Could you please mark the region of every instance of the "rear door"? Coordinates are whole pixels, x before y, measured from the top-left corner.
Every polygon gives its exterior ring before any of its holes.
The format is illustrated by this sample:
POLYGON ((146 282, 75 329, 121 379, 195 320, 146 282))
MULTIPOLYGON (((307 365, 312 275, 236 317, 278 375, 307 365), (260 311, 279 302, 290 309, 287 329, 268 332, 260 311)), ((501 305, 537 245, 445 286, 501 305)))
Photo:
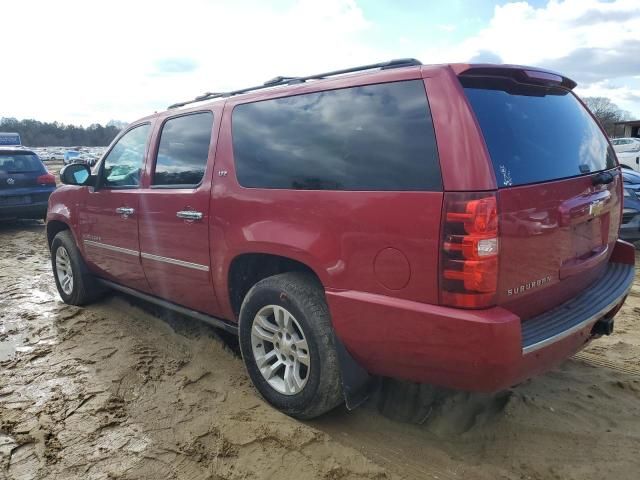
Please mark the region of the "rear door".
POLYGON ((462 78, 463 86, 483 134, 493 165, 497 182, 500 240, 498 302, 525 318, 546 310, 566 300, 597 279, 604 269, 618 235, 621 207, 621 181, 613 151, 599 126, 571 91, 559 87, 522 85, 512 79, 462 78))
POLYGON ((152 152, 147 185, 141 192, 140 239, 141 257, 145 273, 153 293, 159 297, 204 313, 218 314, 218 306, 211 279, 209 247, 209 212, 212 164, 215 147, 214 111, 201 111, 168 118, 160 126, 152 152))
POLYGON ((139 209, 139 190, 141 173, 143 169, 152 125, 145 123, 131 128, 123 135, 106 155, 98 172, 97 187, 86 187, 84 203, 79 206, 79 229, 85 253, 85 257, 92 269, 101 276, 131 288, 148 292, 149 288, 145 278, 140 259, 138 227, 139 209))

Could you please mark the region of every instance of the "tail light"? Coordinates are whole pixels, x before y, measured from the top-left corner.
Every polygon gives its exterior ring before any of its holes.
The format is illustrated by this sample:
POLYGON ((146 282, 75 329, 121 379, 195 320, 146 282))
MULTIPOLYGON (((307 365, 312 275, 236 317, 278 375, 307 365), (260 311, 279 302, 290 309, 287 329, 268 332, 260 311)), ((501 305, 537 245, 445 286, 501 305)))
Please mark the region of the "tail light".
POLYGON ((498 220, 496 196, 494 192, 469 193, 465 192, 445 193, 443 210, 440 267, 440 304, 462 308, 485 308, 495 304, 497 288, 499 243, 498 238, 498 220))
POLYGON ((37 179, 37 183, 40 185, 56 185, 56 180, 54 175, 48 172, 46 174, 38 176, 37 179))

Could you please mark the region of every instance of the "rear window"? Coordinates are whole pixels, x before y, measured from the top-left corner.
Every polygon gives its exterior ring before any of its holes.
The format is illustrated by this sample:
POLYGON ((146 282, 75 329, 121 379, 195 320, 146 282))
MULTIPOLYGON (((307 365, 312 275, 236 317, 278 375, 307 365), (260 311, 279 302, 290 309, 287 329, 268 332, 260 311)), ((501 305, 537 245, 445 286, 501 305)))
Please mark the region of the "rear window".
POLYGON ((18 173, 39 172, 43 170, 42 164, 39 158, 33 152, 0 152, 0 171, 7 173, 18 173))
POLYGON ((386 191, 413 190, 442 190, 433 125, 423 82, 417 80, 355 87, 294 96, 239 105, 234 109, 232 119, 232 134, 237 177, 241 186, 262 188, 324 190, 373 190, 386 191))
POLYGON ((499 188, 541 182, 583 175, 615 167, 615 157, 604 135, 597 124, 573 94, 563 89, 521 86, 511 81, 492 81, 490 85, 478 79, 462 78, 463 86, 482 130, 493 164, 499 188))

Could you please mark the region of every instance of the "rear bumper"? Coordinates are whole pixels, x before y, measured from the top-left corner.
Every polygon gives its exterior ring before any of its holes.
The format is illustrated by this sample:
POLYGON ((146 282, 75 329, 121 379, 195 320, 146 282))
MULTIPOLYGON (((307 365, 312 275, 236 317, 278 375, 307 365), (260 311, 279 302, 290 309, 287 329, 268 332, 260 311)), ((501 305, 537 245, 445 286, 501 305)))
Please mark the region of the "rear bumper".
POLYGON ((39 186, 35 187, 23 187, 0 191, 0 197, 2 201, 0 205, 0 218, 35 218, 39 219, 44 217, 47 211, 49 197, 55 190, 55 186, 39 186), (15 200, 25 196, 31 197, 29 203, 20 203, 15 200))
POLYGON ((40 202, 24 205, 18 205, 12 206, 10 205, 0 206, 0 218, 43 218, 47 212, 48 202, 40 202))
POLYGON ((549 370, 579 350, 593 337, 591 333, 593 326, 599 319, 615 314, 624 301, 633 281, 634 267, 632 263, 622 263, 633 257, 626 253, 611 259, 619 263, 610 263, 605 276, 572 300, 540 316, 521 322, 519 317, 500 307, 476 311, 447 308, 367 293, 350 291, 327 291, 327 297, 336 332, 351 354, 369 373, 470 391, 497 391, 549 370))

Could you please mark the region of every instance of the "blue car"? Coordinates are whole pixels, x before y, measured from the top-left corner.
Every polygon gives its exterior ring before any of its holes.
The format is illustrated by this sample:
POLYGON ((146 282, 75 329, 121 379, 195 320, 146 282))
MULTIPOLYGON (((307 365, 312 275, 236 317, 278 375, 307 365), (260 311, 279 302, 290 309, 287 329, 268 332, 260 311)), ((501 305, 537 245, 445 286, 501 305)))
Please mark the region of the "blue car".
POLYGON ((63 162, 66 165, 70 163, 72 163, 73 159, 80 156, 81 152, 74 150, 69 150, 64 153, 63 162))
POLYGON ((632 242, 640 240, 640 173, 636 172, 632 170, 623 168, 622 171, 624 186, 624 195, 623 216, 620 228, 620 238, 632 242))
POLYGON ((31 150, 21 147, 0 147, 0 218, 25 218, 44 219, 46 215, 49 196, 56 188, 55 176, 49 173, 37 155, 31 150))

